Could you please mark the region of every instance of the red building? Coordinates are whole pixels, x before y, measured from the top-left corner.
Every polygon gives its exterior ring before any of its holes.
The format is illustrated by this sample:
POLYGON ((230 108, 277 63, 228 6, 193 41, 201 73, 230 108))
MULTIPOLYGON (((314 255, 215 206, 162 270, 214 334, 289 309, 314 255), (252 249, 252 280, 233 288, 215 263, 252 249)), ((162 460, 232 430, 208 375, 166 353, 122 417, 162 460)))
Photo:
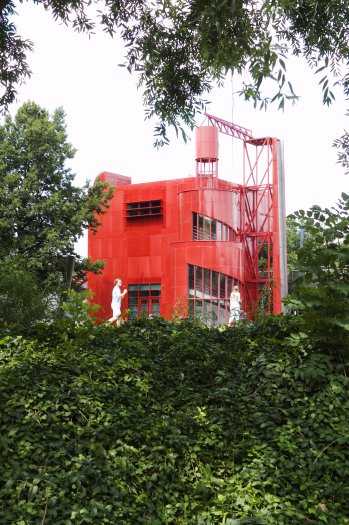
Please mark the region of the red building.
POLYGON ((284 294, 282 230, 284 221, 280 215, 280 151, 278 139, 254 139, 248 130, 208 115, 208 125, 197 129, 197 177, 133 184, 130 178, 105 172, 98 177, 117 187, 110 208, 102 220, 102 225, 95 236, 89 231, 89 257, 107 261, 102 275, 89 275, 88 287, 95 293, 94 301, 102 306, 100 316, 109 317, 111 313, 110 301, 114 278, 120 277, 128 291, 122 305, 130 318, 146 315, 160 316, 170 319, 175 315, 195 317, 214 327, 228 322, 229 298, 233 285, 239 285, 243 301, 243 309, 252 316, 262 293, 266 299, 267 307, 277 313, 281 311, 281 298, 284 294), (243 139, 246 172, 243 185, 218 179, 218 130, 243 139))

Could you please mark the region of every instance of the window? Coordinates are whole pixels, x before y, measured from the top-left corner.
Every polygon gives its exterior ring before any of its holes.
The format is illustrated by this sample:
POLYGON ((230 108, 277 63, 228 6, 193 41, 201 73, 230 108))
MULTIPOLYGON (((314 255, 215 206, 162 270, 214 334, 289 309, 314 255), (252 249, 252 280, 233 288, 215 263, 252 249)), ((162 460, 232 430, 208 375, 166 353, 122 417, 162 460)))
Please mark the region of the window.
POLYGON ((192 224, 193 240, 209 240, 228 241, 234 239, 234 231, 232 228, 221 222, 206 216, 193 212, 192 217, 192 224))
POLYGON ((126 204, 126 218, 139 218, 153 216, 158 216, 162 215, 162 200, 154 200, 152 201, 132 202, 126 204))
POLYGON ((128 287, 128 300, 129 318, 131 319, 146 316, 146 317, 153 316, 159 317, 160 313, 161 285, 160 282, 155 284, 130 284, 128 287))
POLYGON ((188 311, 190 317, 200 319, 208 326, 218 326, 228 323, 230 294, 234 285, 239 283, 230 276, 208 269, 192 265, 188 265, 188 311))

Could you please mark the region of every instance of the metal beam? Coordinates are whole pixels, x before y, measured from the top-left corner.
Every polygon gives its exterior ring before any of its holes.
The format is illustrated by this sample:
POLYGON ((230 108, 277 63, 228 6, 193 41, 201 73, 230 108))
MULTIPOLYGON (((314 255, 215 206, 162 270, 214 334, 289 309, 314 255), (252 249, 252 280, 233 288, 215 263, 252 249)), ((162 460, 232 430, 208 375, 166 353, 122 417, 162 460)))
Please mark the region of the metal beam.
POLYGON ((229 122, 209 114, 205 113, 209 123, 217 127, 219 131, 230 136, 244 140, 251 140, 255 137, 252 136, 252 131, 246 128, 229 122))

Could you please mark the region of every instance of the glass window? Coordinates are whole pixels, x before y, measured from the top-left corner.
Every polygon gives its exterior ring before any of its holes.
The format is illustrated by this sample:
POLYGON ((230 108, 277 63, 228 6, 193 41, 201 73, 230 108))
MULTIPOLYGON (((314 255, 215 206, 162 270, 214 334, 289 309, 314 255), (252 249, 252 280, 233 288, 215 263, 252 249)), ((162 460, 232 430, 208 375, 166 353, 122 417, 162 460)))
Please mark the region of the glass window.
POLYGON ((200 319, 202 319, 202 300, 196 300, 194 304, 195 304, 195 318, 200 319))
POLYGON ((139 288, 139 295, 144 296, 148 296, 150 291, 149 289, 149 285, 140 285, 139 288))
POLYGON ((208 326, 216 326, 228 323, 229 313, 229 302, 231 289, 234 281, 232 277, 206 268, 192 265, 188 265, 188 312, 189 316, 199 319, 208 326))
POLYGON ((192 236, 193 240, 228 240, 233 239, 233 232, 232 228, 221 222, 206 216, 192 212, 192 236))
POLYGON ((219 292, 218 285, 218 280, 219 276, 218 272, 214 271, 212 271, 212 297, 214 297, 218 298, 218 290, 219 292))
POLYGON ((189 265, 189 295, 190 297, 194 297, 194 267, 193 265, 189 265))
POLYGON ((217 233, 216 237, 218 241, 221 241, 222 239, 222 223, 218 222, 217 223, 217 233))
POLYGON ((220 274, 220 298, 224 298, 227 296, 226 289, 226 275, 222 274, 220 274))
POLYGON ((156 200, 154 201, 149 201, 135 202, 127 203, 126 208, 126 217, 128 218, 139 217, 143 217, 153 215, 161 215, 162 213, 161 200, 156 200))
POLYGON ((208 217, 204 217, 204 240, 210 240, 211 238, 211 219, 208 217))
POLYGON ((197 240, 198 238, 198 214, 194 212, 193 212, 192 216, 193 224, 193 237, 192 235, 193 240, 197 240))
POLYGON ((195 269, 195 293, 196 297, 198 297, 202 298, 203 296, 203 281, 202 274, 203 268, 196 266, 195 269))
POLYGON ((140 302, 140 308, 141 316, 148 316, 148 301, 146 299, 142 299, 140 302))
POLYGON ((228 280, 227 287, 228 287, 226 292, 227 296, 231 297, 230 296, 230 294, 232 290, 233 286, 233 279, 229 276, 228 275, 228 280))
POLYGON ((153 299, 151 305, 151 314, 154 316, 159 317, 160 315, 160 300, 157 299, 153 299))
POLYGON ((129 318, 134 318, 152 315, 157 317, 160 315, 161 283, 151 283, 149 284, 130 284, 128 287, 128 300, 129 318))
POLYGON ((199 219, 198 222, 198 240, 203 240, 204 234, 204 219, 202 215, 199 215, 198 218, 199 219))
POLYGON ((227 301, 221 299, 219 302, 219 324, 225 324, 226 320, 229 316, 229 305, 227 302, 227 301))
POLYGON ((161 201, 157 200, 158 201, 152 201, 151 204, 151 208, 150 210, 151 214, 160 214, 161 212, 161 201))
POLYGON ((226 237, 226 225, 222 224, 222 239, 223 241, 227 240, 226 237))
POLYGON ((210 284, 211 271, 208 269, 204 269, 204 297, 211 296, 211 282, 210 284))
POLYGON ((130 306, 129 308, 129 312, 128 317, 131 319, 137 318, 138 316, 138 306, 130 306))
POLYGON ((194 311, 195 301, 191 300, 189 300, 188 303, 188 316, 190 319, 194 319, 195 318, 194 311))
POLYGON ((218 326, 220 321, 218 305, 218 300, 212 300, 211 307, 212 308, 211 315, 211 326, 218 326))
POLYGON ((212 316, 211 305, 211 301, 207 300, 204 300, 204 310, 203 314, 204 314, 203 318, 204 322, 207 326, 211 326, 212 324, 212 316))
POLYGON ((217 228, 218 221, 212 220, 211 225, 211 238, 212 240, 216 240, 217 236, 216 232, 217 228))

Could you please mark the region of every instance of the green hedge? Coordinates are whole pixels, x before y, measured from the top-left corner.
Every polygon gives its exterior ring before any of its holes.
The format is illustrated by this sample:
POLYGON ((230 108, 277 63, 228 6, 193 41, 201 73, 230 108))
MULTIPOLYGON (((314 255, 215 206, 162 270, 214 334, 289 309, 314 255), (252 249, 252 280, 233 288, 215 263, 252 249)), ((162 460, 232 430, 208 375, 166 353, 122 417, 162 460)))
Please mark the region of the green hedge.
POLYGON ((310 353, 292 343, 291 333, 297 330, 297 318, 273 317, 257 324, 246 324, 220 332, 187 321, 169 323, 161 319, 135 321, 118 329, 109 326, 77 327, 70 320, 25 331, 20 329, 2 330, 0 337, 0 399, 1 415, 0 438, 0 523, 6 525, 79 525, 84 524, 221 525, 349 524, 349 386, 344 364, 314 350, 310 353))

